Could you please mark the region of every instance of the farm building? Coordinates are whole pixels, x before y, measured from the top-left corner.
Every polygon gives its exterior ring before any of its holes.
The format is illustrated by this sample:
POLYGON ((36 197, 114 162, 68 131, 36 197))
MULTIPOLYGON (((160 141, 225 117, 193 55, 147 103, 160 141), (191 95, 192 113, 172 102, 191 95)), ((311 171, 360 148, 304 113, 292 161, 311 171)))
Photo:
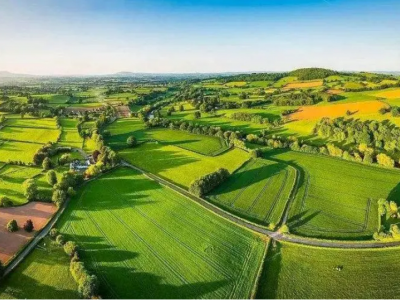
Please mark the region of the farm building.
POLYGON ((90 160, 88 159, 83 161, 78 160, 74 160, 74 161, 70 163, 70 170, 80 172, 82 172, 86 171, 91 164, 90 160))

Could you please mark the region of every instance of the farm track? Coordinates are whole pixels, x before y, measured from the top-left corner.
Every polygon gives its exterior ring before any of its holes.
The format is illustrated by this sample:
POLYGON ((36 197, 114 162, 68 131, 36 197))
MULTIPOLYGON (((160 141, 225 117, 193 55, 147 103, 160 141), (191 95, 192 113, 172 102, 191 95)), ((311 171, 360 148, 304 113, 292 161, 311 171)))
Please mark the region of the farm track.
POLYGON ((279 241, 318 247, 332 248, 355 249, 381 248, 394 247, 400 246, 400 241, 388 242, 360 241, 350 241, 328 240, 324 240, 299 236, 295 235, 285 234, 268 230, 266 228, 244 220, 229 213, 215 206, 209 202, 201 198, 194 196, 184 189, 153 174, 143 170, 123 160, 122 165, 136 170, 162 185, 171 189, 186 197, 223 218, 224 218, 238 225, 260 234, 269 236, 271 238, 279 241))

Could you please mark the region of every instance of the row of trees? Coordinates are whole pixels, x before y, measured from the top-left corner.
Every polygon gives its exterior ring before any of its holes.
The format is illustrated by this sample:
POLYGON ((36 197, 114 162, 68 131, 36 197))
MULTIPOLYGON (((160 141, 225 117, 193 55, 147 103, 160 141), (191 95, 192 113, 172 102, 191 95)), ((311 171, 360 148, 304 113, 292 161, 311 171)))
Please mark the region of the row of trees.
POLYGON ((63 235, 59 234, 57 228, 52 228, 49 234, 50 238, 56 241, 57 244, 61 247, 63 247, 64 251, 70 259, 70 265, 69 269, 73 278, 78 285, 78 291, 82 298, 89 299, 94 299, 99 298, 99 281, 96 275, 90 274, 85 265, 80 259, 79 251, 79 247, 75 242, 71 241, 67 241, 63 235))
POLYGON ((271 121, 270 119, 266 117, 262 117, 261 115, 248 113, 246 112, 236 112, 229 115, 230 118, 235 120, 244 121, 250 122, 258 124, 273 124, 277 126, 283 122, 283 119, 282 119, 278 117, 271 121))
POLYGON ((189 188, 189 192, 190 192, 195 195, 200 197, 206 194, 216 187, 223 183, 229 176, 230 175, 228 170, 223 168, 221 168, 216 171, 212 173, 202 176, 198 179, 194 180, 190 185, 189 188))
POLYGON ((272 101, 275 105, 282 106, 291 106, 312 105, 322 101, 329 102, 338 100, 339 95, 332 95, 328 93, 322 92, 316 92, 312 90, 299 90, 301 91, 291 92, 275 95, 271 97, 272 101))

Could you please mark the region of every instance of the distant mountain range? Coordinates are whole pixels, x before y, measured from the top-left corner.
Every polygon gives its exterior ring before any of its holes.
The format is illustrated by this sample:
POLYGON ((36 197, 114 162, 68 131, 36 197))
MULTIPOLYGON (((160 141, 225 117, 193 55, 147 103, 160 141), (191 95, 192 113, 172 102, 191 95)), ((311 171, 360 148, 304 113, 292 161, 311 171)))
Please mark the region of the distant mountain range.
MULTIPOLYGON (((99 75, 42 75, 22 74, 14 73, 7 71, 0 71, 0 78, 27 78, 50 77, 127 77, 138 78, 159 77, 180 78, 184 77, 188 78, 204 78, 214 76, 228 76, 240 74, 265 73, 277 73, 275 72, 264 71, 246 72, 231 72, 209 73, 146 73, 140 72, 140 73, 125 71, 115 73, 111 74, 99 75)), ((400 75, 400 71, 374 71, 373 73, 387 74, 396 75, 400 75)))

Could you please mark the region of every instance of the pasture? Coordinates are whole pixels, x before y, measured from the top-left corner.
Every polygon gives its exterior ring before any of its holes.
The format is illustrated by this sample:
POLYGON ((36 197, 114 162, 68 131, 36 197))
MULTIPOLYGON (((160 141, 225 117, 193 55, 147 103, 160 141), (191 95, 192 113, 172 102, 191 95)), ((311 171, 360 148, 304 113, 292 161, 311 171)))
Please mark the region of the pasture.
POLYGON ((230 176, 225 183, 211 192, 207 198, 212 202, 251 220, 261 223, 279 223, 285 207, 295 183, 296 177, 296 172, 294 168, 284 163, 274 162, 262 159, 252 159, 230 176))
POLYGON ((3 279, 0 285, 0 299, 76 299, 80 297, 77 291, 77 286, 69 270, 69 259, 62 248, 55 244, 50 239, 46 238, 32 251, 10 275, 3 279))
POLYGON ((129 149, 125 149, 119 152, 121 157, 134 165, 148 171, 156 174, 185 188, 189 187, 192 181, 204 175, 215 171, 219 168, 226 168, 232 173, 249 159, 249 154, 243 150, 237 149, 233 149, 214 157, 206 156, 178 147, 171 145, 165 145, 158 143, 146 143, 137 147, 129 149))
POLYGON ((277 150, 265 151, 265 157, 273 161, 286 163, 296 168, 300 174, 298 189, 295 199, 290 208, 288 224, 291 232, 302 235, 329 238, 346 239, 350 238, 361 239, 371 239, 373 232, 377 230, 378 220, 377 201, 380 197, 399 202, 400 190, 399 180, 400 176, 400 171, 370 166, 326 156, 291 151, 277 150))
POLYGON ((56 126, 56 122, 54 119, 18 118, 11 116, 7 118, 4 126, 0 130, 0 160, 4 162, 13 161, 21 161, 25 163, 31 163, 35 152, 44 144, 50 142, 56 142, 59 135, 60 135, 60 131, 56 126))
POLYGON ((59 226, 62 232, 77 242, 84 251, 83 258, 88 267, 98 275, 101 282, 101 295, 105 298, 248 298, 252 291, 257 273, 266 245, 262 238, 217 216, 189 200, 130 169, 123 168, 115 171, 87 184, 72 201, 63 216, 59 226))
POLYGON ((61 120, 60 118, 60 122, 62 129, 62 131, 58 145, 62 146, 78 148, 82 148, 82 143, 83 141, 79 134, 77 127, 78 123, 79 123, 77 119, 62 118, 61 120))
POLYGON ((14 204, 14 205, 18 205, 26 203, 26 198, 23 194, 22 184, 26 179, 34 177, 41 173, 41 169, 37 168, 21 166, 5 165, 0 168, 0 196, 5 196, 9 198, 14 204))
POLYGON ((368 299, 397 298, 400 292, 400 288, 397 281, 400 263, 396 258, 400 253, 400 248, 366 249, 337 249, 312 247, 286 243, 278 243, 276 247, 269 249, 257 294, 257 298, 298 299, 326 299, 330 298, 337 299, 368 299))
POLYGON ((126 119, 119 119, 111 124, 107 129, 110 131, 111 136, 106 139, 108 144, 115 149, 122 149, 127 148, 126 142, 128 137, 132 135, 134 136, 140 141, 156 140, 164 144, 171 145, 192 151, 200 154, 212 156, 216 155, 228 149, 228 147, 223 139, 211 136, 194 134, 184 131, 159 128, 145 130, 143 122, 135 118, 128 118, 126 119))

